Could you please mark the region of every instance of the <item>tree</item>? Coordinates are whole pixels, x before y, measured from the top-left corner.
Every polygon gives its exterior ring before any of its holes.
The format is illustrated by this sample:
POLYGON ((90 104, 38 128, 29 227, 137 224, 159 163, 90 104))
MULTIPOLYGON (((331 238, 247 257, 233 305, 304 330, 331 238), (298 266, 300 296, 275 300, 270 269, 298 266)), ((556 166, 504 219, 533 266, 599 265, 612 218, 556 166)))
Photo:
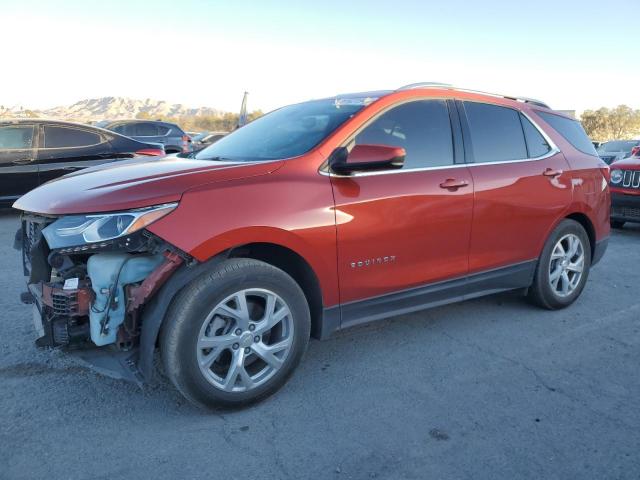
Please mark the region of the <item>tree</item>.
POLYGON ((593 140, 602 141, 621 139, 628 139, 635 138, 640 136, 640 110, 635 110, 625 105, 621 105, 612 109, 602 107, 595 111, 591 110, 587 110, 581 115, 581 120, 586 132, 593 140))

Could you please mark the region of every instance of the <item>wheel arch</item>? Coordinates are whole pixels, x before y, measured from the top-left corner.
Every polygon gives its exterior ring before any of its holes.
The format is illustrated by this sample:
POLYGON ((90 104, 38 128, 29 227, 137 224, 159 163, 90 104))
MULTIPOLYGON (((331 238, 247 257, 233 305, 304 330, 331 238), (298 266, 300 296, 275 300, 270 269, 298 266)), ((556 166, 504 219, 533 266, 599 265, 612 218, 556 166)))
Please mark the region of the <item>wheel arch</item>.
MULTIPOLYGON (((249 242, 226 249, 214 255, 205 261, 190 266, 184 265, 178 269, 151 299, 143 310, 138 365, 141 374, 147 380, 152 378, 154 367, 154 355, 159 334, 172 301, 185 286, 199 276, 216 267, 227 258, 250 258, 263 261, 283 270, 293 278, 301 287, 309 305, 312 324, 310 333, 315 339, 327 336, 326 328, 335 329, 335 325, 327 326, 323 325, 324 311, 322 290, 318 276, 309 262, 297 252, 280 244, 265 242, 249 242)), ((334 323, 339 320, 332 318, 334 323)))
POLYGON ((310 309, 312 336, 318 338, 320 335, 323 309, 323 300, 322 291, 318 277, 311 265, 299 254, 290 248, 277 244, 265 242, 254 242, 231 248, 228 252, 228 258, 249 258, 265 262, 282 270, 293 278, 303 291, 310 309))
POLYGON ((579 223, 585 230, 589 239, 590 245, 591 255, 592 260, 595 256, 596 240, 596 235, 595 226, 586 214, 581 212, 573 212, 564 218, 573 220, 579 223))

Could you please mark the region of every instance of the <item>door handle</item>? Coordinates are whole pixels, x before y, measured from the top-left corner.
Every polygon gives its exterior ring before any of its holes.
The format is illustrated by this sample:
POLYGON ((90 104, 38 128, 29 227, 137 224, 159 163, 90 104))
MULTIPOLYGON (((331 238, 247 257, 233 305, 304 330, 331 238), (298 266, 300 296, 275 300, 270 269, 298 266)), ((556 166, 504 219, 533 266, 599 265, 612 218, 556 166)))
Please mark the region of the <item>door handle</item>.
POLYGON ((564 170, 558 169, 547 168, 543 173, 544 176, 549 177, 554 177, 554 178, 559 176, 562 175, 563 171, 564 170))
POLYGON ((444 189, 457 189, 459 188, 468 186, 469 183, 465 180, 452 179, 450 178, 441 183, 440 182, 440 187, 444 189))

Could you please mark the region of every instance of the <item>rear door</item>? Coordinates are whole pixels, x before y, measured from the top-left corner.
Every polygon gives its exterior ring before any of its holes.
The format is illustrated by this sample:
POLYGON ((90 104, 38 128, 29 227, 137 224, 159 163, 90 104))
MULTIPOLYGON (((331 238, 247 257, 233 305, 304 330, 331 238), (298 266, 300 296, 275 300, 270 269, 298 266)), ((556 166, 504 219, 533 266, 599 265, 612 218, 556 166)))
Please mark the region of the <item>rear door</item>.
POLYGON ((20 196, 38 186, 38 169, 34 162, 37 139, 37 124, 12 124, 0 126, 0 204, 5 205, 10 204, 20 196))
POLYGON ((112 148, 106 135, 97 130, 72 125, 58 124, 45 124, 41 127, 40 140, 40 147, 38 153, 37 160, 39 171, 40 182, 43 183, 71 172, 110 161, 112 148))
POLYGON ((344 326, 372 319, 377 315, 410 309, 428 301, 421 291, 407 294, 407 290, 443 280, 464 278, 468 269, 468 251, 473 205, 473 186, 467 166, 454 160, 462 148, 454 149, 457 117, 450 118, 447 102, 443 100, 418 100, 395 106, 378 116, 347 142, 347 149, 356 144, 378 144, 403 147, 407 155, 403 169, 379 172, 357 173, 347 176, 331 175, 335 201, 338 253, 338 269, 344 326), (403 297, 396 299, 388 293, 395 293, 403 297))
POLYGON ((475 194, 469 263, 470 272, 475 273, 520 264, 527 268, 532 265, 540 254, 543 243, 556 222, 571 203, 572 199, 571 176, 567 173, 569 166, 564 157, 550 139, 526 116, 516 109, 504 106, 477 102, 466 101, 458 103, 465 136, 465 150, 474 182, 475 194))

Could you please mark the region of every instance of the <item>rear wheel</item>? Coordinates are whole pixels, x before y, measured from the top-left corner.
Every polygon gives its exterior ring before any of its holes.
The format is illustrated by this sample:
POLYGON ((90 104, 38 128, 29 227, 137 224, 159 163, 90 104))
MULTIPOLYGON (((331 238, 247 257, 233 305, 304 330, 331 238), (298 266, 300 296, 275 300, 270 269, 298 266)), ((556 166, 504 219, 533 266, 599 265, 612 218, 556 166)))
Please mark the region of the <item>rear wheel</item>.
POLYGON ((199 277, 186 287, 173 302, 166 318, 161 337, 161 351, 167 375, 184 396, 196 404, 207 407, 244 405, 260 400, 273 393, 285 383, 298 364, 306 348, 310 332, 310 316, 305 296, 295 281, 284 272, 266 263, 249 259, 231 259, 224 262, 212 272, 199 277))
POLYGON ((588 236, 582 225, 573 220, 564 219, 552 233, 546 243, 538 263, 533 283, 529 291, 529 297, 535 303, 547 309, 558 309, 566 307, 573 303, 580 295, 586 283, 591 263, 591 248, 588 236))
POLYGON ((610 220, 610 224, 612 228, 619 229, 623 228, 625 221, 615 220, 610 220))

